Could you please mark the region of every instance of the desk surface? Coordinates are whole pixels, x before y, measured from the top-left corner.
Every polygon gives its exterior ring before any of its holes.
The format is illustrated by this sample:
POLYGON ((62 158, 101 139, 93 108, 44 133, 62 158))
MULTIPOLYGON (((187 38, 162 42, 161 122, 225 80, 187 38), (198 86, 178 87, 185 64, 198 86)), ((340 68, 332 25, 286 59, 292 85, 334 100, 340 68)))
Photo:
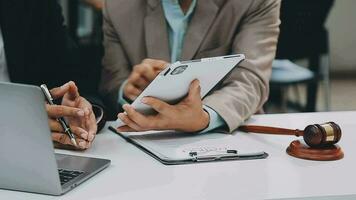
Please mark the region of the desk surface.
MULTIPOLYGON (((356 199, 356 187, 354 183, 356 179, 356 153, 356 112, 333 112, 331 113, 283 114, 265 115, 255 115, 247 123, 252 124, 287 127, 303 129, 306 125, 331 121, 338 123, 343 131, 343 137, 340 144, 345 153, 345 158, 339 161, 325 162, 310 161, 298 159, 288 156, 285 152, 287 145, 296 138, 289 136, 281 136, 250 134, 246 137, 252 137, 270 156, 266 159, 260 160, 221 162, 173 166, 165 166, 111 132, 106 129, 98 135, 92 148, 84 152, 76 152, 57 150, 57 152, 79 155, 107 158, 112 160, 112 165, 108 168, 60 198, 61 199, 81 199, 85 200, 96 199, 108 200, 115 199, 215 199, 233 200, 240 199, 283 199, 288 198, 337 199, 356 199)), ((10 191, 0 189, 0 199, 57 199, 58 197, 10 191)), ((236 133, 234 137, 239 137, 247 133, 236 133)))

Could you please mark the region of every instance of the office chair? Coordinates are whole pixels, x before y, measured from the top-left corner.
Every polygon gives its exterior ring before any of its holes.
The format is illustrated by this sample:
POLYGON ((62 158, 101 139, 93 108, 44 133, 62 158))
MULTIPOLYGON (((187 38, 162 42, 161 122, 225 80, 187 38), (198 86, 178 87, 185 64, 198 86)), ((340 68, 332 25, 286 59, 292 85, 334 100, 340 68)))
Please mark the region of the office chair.
POLYGON ((287 109, 287 105, 291 105, 298 110, 304 112, 312 112, 316 111, 317 93, 319 80, 324 80, 325 99, 328 110, 330 100, 329 77, 329 70, 328 65, 322 65, 321 62, 323 56, 329 53, 328 38, 328 33, 325 27, 325 22, 335 0, 283 0, 281 7, 281 20, 279 41, 277 48, 276 59, 273 63, 272 77, 270 81, 271 89, 271 101, 276 101, 280 103, 285 112, 287 109), (289 103, 287 95, 287 91, 289 87, 301 84, 307 84, 307 102, 305 106, 300 103, 289 103), (291 61, 299 59, 308 59, 308 68, 300 66, 291 61))

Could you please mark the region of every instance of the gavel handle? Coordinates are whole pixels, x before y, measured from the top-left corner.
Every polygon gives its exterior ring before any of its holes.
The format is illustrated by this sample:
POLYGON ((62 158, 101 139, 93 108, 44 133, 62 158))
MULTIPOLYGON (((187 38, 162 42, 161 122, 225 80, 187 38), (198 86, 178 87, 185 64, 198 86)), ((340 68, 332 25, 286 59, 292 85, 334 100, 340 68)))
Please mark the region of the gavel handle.
POLYGON ((282 128, 272 127, 263 126, 245 125, 246 126, 241 126, 240 125, 239 130, 246 132, 249 132, 265 134, 285 135, 294 135, 298 137, 304 135, 304 131, 299 130, 297 129, 295 130, 282 128))

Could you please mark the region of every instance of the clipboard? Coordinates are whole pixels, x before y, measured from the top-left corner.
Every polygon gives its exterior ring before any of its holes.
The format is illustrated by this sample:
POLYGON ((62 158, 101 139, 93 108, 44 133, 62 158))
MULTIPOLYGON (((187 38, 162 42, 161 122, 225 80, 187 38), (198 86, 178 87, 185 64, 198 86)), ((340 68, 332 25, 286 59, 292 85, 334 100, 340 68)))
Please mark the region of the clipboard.
MULTIPOLYGON (((229 134, 225 134, 220 132, 199 134, 182 133, 171 131, 155 131, 136 133, 131 134, 118 132, 114 127, 109 126, 109 129, 131 144, 135 146, 160 162, 166 165, 176 165, 223 161, 244 160, 264 159, 268 157, 267 153, 263 151, 250 149, 241 151, 235 145, 229 144, 217 144, 226 140, 227 141, 235 136, 229 134)), ((245 145, 245 147, 252 145, 245 145)))

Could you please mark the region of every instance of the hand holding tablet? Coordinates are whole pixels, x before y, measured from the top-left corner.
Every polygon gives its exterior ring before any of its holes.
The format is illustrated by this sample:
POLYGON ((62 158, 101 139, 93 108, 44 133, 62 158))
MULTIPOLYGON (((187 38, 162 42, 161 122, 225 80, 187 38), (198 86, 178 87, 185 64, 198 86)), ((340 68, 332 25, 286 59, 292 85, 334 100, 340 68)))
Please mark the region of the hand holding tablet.
MULTIPOLYGON (((241 54, 236 55, 225 56, 219 57, 205 58, 197 60, 177 62, 172 64, 162 71, 135 100, 131 105, 125 105, 124 107, 125 111, 129 111, 142 118, 153 118, 157 116, 157 108, 144 103, 147 99, 159 100, 160 104, 166 104, 167 108, 170 105, 177 105, 177 106, 187 100, 190 95, 195 97, 192 99, 199 98, 201 104, 201 99, 203 98, 239 64, 246 58, 241 54), (192 83, 195 79, 199 80, 199 85, 192 83), (195 93, 199 88, 200 99, 195 93), (145 97, 154 97, 152 98, 148 98, 142 99, 145 97)), ((121 114, 117 121, 116 127, 124 126, 128 123, 124 123, 120 118, 124 118, 124 121, 131 123, 133 119, 126 119, 127 112, 121 114)), ((150 129, 156 129, 153 125, 150 129)), ((136 124, 135 120, 132 124, 136 124)), ((199 105, 202 108, 202 105, 199 105)))

